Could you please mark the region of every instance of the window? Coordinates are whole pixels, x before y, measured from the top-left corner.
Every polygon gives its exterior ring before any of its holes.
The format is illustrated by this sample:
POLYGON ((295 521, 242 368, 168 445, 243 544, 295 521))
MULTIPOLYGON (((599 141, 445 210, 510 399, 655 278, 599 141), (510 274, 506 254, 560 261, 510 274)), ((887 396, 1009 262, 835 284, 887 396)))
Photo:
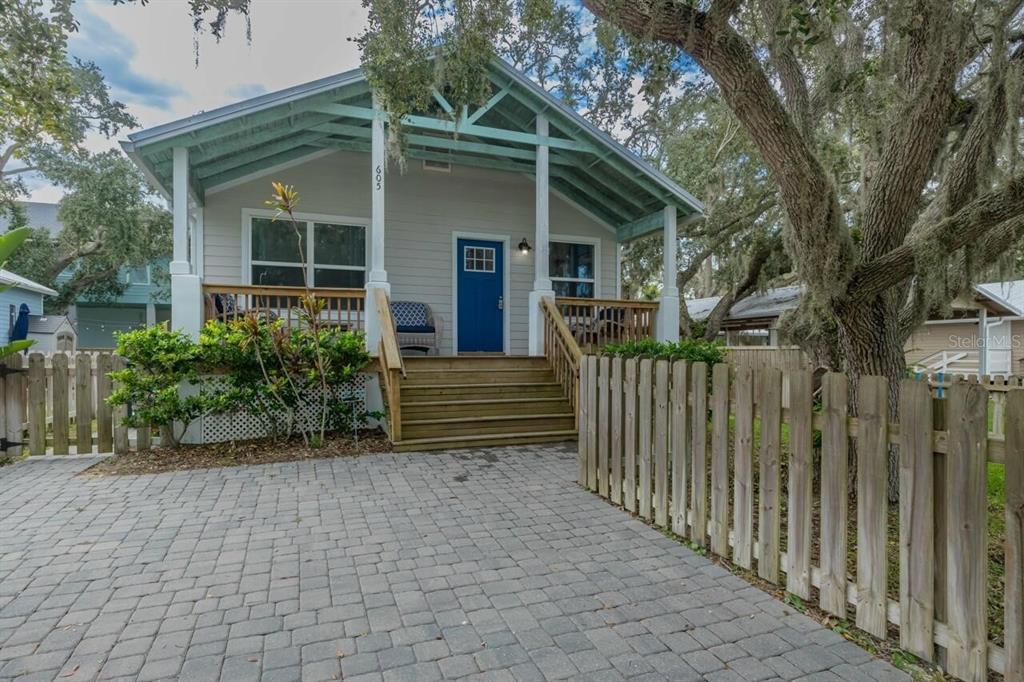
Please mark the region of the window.
POLYGON ((125 275, 125 280, 127 284, 150 284, 150 273, 148 265, 128 268, 125 275))
POLYGON ((549 247, 549 274, 556 296, 569 297, 594 298, 596 294, 596 268, 595 245, 588 243, 576 243, 551 241, 549 247))
POLYGON ((464 270, 467 272, 476 272, 495 273, 495 249, 487 247, 480 247, 464 246, 464 270))
POLYGON ((251 220, 250 251, 251 283, 255 285, 278 286, 304 286, 303 266, 310 286, 329 288, 359 288, 364 286, 366 275, 366 230, 362 225, 298 220, 298 231, 289 221, 275 220, 254 216, 251 220))

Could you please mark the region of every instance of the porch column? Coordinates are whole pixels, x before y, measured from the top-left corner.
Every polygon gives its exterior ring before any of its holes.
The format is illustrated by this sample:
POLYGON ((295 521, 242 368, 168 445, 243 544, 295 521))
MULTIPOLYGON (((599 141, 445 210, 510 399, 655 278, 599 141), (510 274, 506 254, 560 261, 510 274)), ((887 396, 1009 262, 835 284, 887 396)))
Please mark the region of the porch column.
POLYGON ((390 297, 390 289, 384 259, 385 231, 385 157, 384 112, 380 107, 378 99, 374 96, 374 117, 372 121, 371 143, 371 267, 366 285, 365 310, 365 332, 367 348, 371 356, 377 356, 381 337, 380 326, 374 299, 374 290, 383 289, 390 297))
POLYGON ((202 303, 201 278, 195 274, 189 259, 189 213, 188 148, 176 146, 173 150, 172 189, 173 241, 173 254, 169 269, 171 279, 172 328, 183 332, 197 340, 202 322, 202 303))
POLYGON ((547 142, 549 127, 547 119, 538 115, 536 122, 536 133, 539 139, 536 151, 535 195, 534 279, 533 286, 528 298, 529 316, 528 353, 532 356, 544 356, 544 323, 540 307, 542 298, 554 299, 555 295, 549 275, 549 148, 547 142))
POLYGON ((679 292, 676 284, 677 272, 677 252, 678 248, 677 233, 677 215, 675 206, 664 206, 663 254, 663 281, 662 294, 658 310, 657 325, 657 337, 659 341, 669 341, 673 342, 679 340, 679 292))

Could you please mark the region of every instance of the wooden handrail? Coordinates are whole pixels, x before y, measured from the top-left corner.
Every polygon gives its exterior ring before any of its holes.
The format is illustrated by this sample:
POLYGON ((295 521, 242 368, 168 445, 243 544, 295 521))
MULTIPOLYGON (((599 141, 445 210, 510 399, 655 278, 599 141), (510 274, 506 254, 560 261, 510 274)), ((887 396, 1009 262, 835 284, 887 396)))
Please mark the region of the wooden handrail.
POLYGON ((304 296, 308 291, 319 297, 330 298, 361 298, 365 296, 365 290, 360 288, 307 288, 299 286, 280 286, 203 284, 204 293, 239 294, 272 295, 281 295, 304 296))
POLYGON ((593 298, 573 297, 556 297, 555 301, 559 304, 588 305, 597 305, 611 307, 656 309, 660 306, 658 301, 623 299, 593 298))
POLYGON ((575 412, 578 402, 578 386, 579 368, 582 352, 556 305, 551 299, 542 298, 540 303, 544 324, 545 355, 552 370, 563 389, 575 412))
POLYGON ((331 288, 310 288, 287 286, 276 286, 203 284, 205 319, 215 319, 225 322, 247 314, 254 313, 282 320, 287 328, 297 321, 298 317, 294 312, 301 304, 302 297, 311 294, 321 301, 323 306, 320 316, 323 323, 337 326, 350 330, 360 330, 364 328, 365 290, 350 288, 339 289, 331 288))
POLYGON ((381 375, 387 401, 390 427, 391 442, 399 442, 402 436, 401 421, 401 380, 406 374, 404 363, 398 343, 395 323, 391 311, 387 293, 378 287, 374 292, 374 301, 381 335, 378 354, 381 368, 381 375))

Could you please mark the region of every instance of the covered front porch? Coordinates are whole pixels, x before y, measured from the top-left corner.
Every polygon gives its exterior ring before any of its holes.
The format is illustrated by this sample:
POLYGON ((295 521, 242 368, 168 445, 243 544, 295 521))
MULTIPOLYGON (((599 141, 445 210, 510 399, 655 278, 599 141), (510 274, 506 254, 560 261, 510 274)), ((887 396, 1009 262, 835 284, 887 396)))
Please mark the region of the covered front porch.
POLYGON ((438 334, 436 354, 490 353, 538 356, 546 354, 541 301, 551 301, 582 348, 631 338, 678 337, 678 292, 674 284, 677 226, 699 216, 700 202, 505 64, 498 62, 492 68, 493 94, 485 104, 456 114, 440 91, 428 111, 404 119, 406 169, 386 159, 387 123, 360 71, 353 71, 133 134, 124 147, 172 202, 174 219, 174 252, 171 264, 172 326, 196 336, 205 320, 258 310, 294 324, 290 311, 307 282, 328 304, 323 316, 333 324, 366 332, 369 351, 379 353, 382 329, 373 293, 381 289, 389 300, 427 304, 438 334), (666 245, 661 302, 623 301, 618 277, 620 244, 660 230, 666 245), (295 185, 301 195, 298 241, 288 241, 286 225, 265 210, 272 179, 295 185))

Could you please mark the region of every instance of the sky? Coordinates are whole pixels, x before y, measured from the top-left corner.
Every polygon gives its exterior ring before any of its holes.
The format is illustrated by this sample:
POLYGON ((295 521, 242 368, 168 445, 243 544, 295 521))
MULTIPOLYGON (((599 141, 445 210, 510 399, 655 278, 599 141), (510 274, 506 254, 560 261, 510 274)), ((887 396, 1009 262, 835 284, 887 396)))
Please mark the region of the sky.
MULTIPOLYGON (((195 37, 186 0, 152 0, 145 6, 135 3, 114 5, 108 0, 78 0, 73 10, 81 28, 69 41, 69 53, 100 66, 114 97, 124 103, 143 129, 244 99, 354 68, 359 64, 358 48, 350 40, 366 25, 366 11, 358 0, 252 0, 252 41, 247 42, 244 19, 231 16, 224 39, 218 42, 208 34, 199 36, 199 61, 196 65, 195 37)), ((28 181, 31 201, 59 201, 62 192, 37 176, 28 181)), ((130 131, 122 131, 114 140, 92 133, 85 146, 94 151, 110 149, 130 131)))

